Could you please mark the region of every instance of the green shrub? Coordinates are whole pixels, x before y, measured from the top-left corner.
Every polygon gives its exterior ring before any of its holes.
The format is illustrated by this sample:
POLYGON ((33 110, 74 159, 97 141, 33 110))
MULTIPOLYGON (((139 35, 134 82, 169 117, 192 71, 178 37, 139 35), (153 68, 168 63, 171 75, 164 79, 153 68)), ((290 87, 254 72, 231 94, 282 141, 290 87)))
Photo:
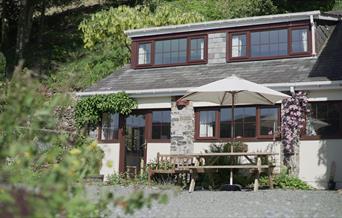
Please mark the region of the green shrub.
POLYGON ((132 178, 126 173, 116 173, 111 175, 107 177, 107 181, 106 184, 109 185, 119 185, 123 186, 136 185, 147 185, 148 183, 148 175, 146 169, 145 172, 136 176, 137 177, 132 178))
MULTIPOLYGON (((286 189, 306 190, 310 190, 313 188, 307 184, 303 181, 297 177, 293 176, 287 174, 286 170, 281 170, 281 172, 280 174, 275 176, 273 180, 275 188, 286 189)), ((268 185, 268 177, 266 176, 262 176, 259 181, 260 185, 268 185)))

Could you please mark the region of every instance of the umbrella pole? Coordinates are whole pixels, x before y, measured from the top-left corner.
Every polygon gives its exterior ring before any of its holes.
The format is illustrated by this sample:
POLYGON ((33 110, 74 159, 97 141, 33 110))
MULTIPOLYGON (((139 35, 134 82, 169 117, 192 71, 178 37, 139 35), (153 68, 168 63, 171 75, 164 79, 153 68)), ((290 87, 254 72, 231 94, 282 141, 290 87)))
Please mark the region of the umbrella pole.
MULTIPOLYGON (((232 92, 232 106, 231 110, 232 120, 231 135, 232 139, 231 144, 231 153, 233 153, 233 143, 235 138, 235 134, 234 130, 235 126, 234 111, 235 97, 235 92, 232 92)), ((233 185, 233 169, 231 169, 230 172, 230 185, 233 185)))

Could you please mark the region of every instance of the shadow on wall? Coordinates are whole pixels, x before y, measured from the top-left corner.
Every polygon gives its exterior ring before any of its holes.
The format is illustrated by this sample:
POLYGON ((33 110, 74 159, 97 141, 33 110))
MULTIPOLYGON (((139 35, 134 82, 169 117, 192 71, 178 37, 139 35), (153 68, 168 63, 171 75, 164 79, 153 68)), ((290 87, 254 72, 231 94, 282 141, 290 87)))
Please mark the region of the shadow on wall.
POLYGON ((319 140, 318 158, 317 165, 318 169, 322 169, 323 171, 317 170, 322 174, 317 176, 317 184, 321 187, 327 188, 329 180, 332 179, 336 182, 336 188, 342 188, 342 140, 319 140))

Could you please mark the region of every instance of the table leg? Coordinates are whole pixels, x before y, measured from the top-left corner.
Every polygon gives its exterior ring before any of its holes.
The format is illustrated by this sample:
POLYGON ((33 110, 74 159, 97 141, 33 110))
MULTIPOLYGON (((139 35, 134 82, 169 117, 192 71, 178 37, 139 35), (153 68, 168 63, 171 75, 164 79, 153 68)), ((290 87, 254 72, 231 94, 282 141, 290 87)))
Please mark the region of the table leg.
POLYGON ((270 166, 268 168, 268 181, 270 189, 271 189, 275 188, 273 186, 273 168, 274 167, 270 166))
POLYGON ((197 175, 193 170, 190 171, 191 175, 191 180, 189 189, 189 193, 193 192, 194 191, 197 175))
POLYGON ((257 168, 256 175, 254 183, 254 191, 258 191, 259 187, 259 180, 261 169, 261 158, 259 157, 257 157, 257 168))

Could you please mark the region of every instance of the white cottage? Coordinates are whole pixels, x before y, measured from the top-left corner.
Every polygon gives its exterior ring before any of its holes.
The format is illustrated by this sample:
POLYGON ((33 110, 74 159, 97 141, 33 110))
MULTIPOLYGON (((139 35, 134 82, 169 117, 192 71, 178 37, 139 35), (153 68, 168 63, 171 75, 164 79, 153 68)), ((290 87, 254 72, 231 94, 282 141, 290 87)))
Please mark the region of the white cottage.
MULTIPOLYGON (((126 117, 116 114, 103 114, 102 122, 98 129, 98 141, 105 154, 101 173, 106 176, 114 173, 123 172, 130 166, 139 166, 141 159, 147 162, 153 160, 158 152, 165 154, 172 153, 198 153, 208 149, 210 144, 231 141, 230 129, 232 122, 230 107, 224 107, 205 102, 198 102, 180 106, 175 102, 190 88, 197 87, 235 74, 240 77, 285 93, 302 90, 308 93, 311 111, 307 116, 306 128, 301 138, 299 150, 299 178, 318 188, 326 188, 334 161, 336 167, 335 180, 338 186, 342 185, 342 12, 321 13, 317 11, 244 18, 131 30, 125 32, 132 40, 132 53, 131 64, 114 73, 77 95, 84 96, 114 93, 123 91, 138 100, 138 109, 126 117)), ((248 145, 248 151, 260 151, 271 150, 281 153, 280 140, 273 141, 274 126, 280 126, 280 105, 271 106, 249 105, 235 108, 235 131, 237 136, 248 145)))

